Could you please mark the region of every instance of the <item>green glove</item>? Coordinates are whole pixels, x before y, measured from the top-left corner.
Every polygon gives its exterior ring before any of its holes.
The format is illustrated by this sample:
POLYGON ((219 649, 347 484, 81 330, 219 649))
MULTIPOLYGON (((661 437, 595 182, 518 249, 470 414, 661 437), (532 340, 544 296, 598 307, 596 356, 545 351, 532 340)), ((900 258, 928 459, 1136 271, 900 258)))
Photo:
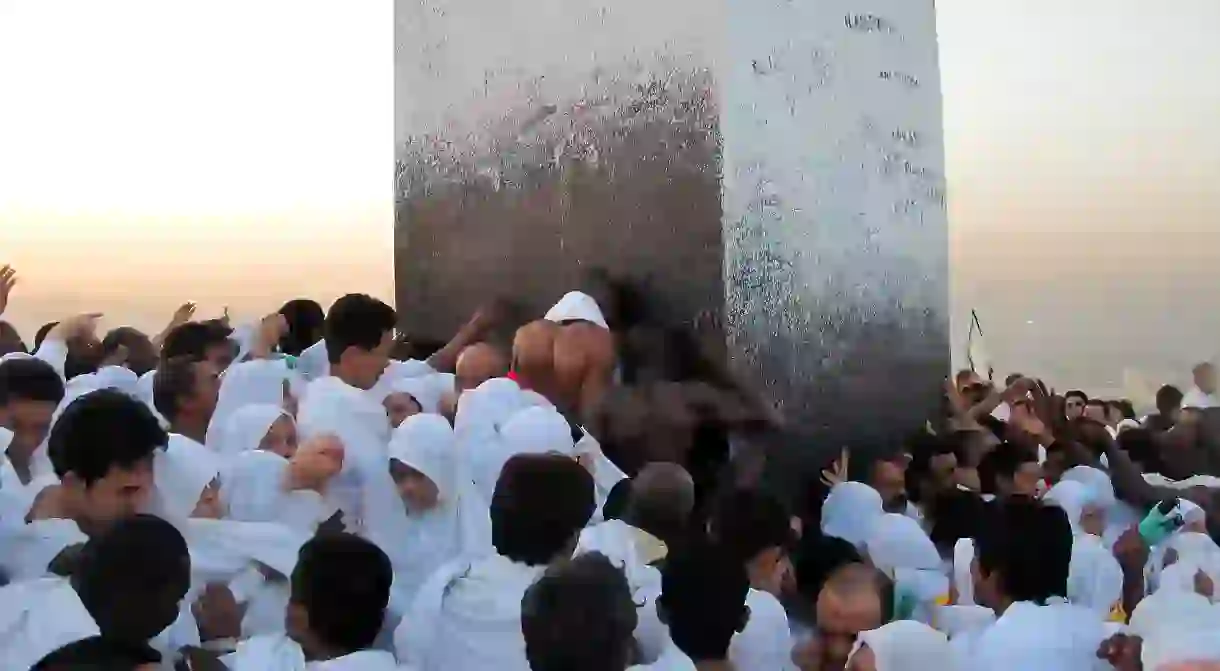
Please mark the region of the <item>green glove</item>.
POLYGON ((1176 511, 1178 503, 1177 499, 1165 499, 1156 505, 1141 522, 1138 527, 1139 534, 1150 547, 1161 543, 1185 523, 1181 515, 1176 511))

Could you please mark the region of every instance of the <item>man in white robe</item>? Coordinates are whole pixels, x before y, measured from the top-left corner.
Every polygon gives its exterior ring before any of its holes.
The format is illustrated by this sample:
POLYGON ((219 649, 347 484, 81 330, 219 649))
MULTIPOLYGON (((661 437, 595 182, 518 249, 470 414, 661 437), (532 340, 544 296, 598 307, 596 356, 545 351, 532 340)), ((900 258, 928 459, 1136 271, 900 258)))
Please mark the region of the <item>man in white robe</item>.
POLYGON ((1186 394, 1182 402, 1182 408, 1208 409, 1209 408, 1220 407, 1220 399, 1217 395, 1217 384, 1215 368, 1209 361, 1197 365, 1192 369, 1192 374, 1194 386, 1186 394))
POLYGON ((492 539, 497 553, 484 559, 443 568, 419 590, 414 606, 405 616, 394 637, 398 657, 424 671, 530 671, 521 626, 521 604, 524 593, 551 564, 571 558, 580 532, 594 512, 594 480, 578 462, 560 455, 519 455, 509 460, 502 471, 491 506, 492 539))

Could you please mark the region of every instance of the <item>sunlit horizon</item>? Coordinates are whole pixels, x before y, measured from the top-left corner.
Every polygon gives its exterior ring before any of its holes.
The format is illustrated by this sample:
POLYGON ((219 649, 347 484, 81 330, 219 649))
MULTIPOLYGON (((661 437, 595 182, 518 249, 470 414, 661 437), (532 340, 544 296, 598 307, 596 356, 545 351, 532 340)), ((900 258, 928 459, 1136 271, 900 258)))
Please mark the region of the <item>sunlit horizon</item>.
MULTIPOLYGON (((16 265, 22 278, 6 316, 29 339, 40 324, 76 311, 103 310, 107 326, 130 324, 154 331, 183 300, 196 300, 203 314, 217 314, 228 304, 238 317, 253 317, 291 298, 310 295, 324 303, 351 290, 393 298, 393 9, 391 0, 225 0, 204 5, 142 0, 0 0, 0 262, 16 265)), ((1219 44, 1207 26, 1220 25, 1220 2, 1183 0, 1171 8, 1128 0, 938 0, 953 263, 955 339, 965 334, 960 319, 975 307, 988 325, 989 347, 1002 368, 1052 370, 1068 385, 1104 386, 1130 365, 1157 379, 1181 379, 1190 363, 1218 354, 1220 301, 1210 295, 1220 275, 1220 128, 1219 44)))

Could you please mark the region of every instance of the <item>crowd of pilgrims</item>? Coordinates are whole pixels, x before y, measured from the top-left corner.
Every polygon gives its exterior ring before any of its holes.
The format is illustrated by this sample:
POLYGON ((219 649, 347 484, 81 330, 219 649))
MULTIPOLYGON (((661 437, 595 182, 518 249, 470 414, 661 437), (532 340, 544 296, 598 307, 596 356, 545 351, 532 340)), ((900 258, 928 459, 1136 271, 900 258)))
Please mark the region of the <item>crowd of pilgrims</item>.
MULTIPOLYGON (((0 321, 0 581, 0 669, 192 670, 655 671, 1039 671, 1204 669, 1220 660, 1220 549, 1215 542, 1220 443, 1212 436, 1215 376, 1210 364, 1196 367, 1190 393, 1162 387, 1155 414, 1138 419, 1129 404, 1055 393, 1039 380, 1013 374, 1003 385, 967 371, 945 381, 943 410, 899 444, 844 450, 792 498, 760 484, 759 467, 785 419, 726 369, 723 352, 700 329, 630 318, 628 298, 592 290, 565 294, 545 316, 517 328, 497 309, 481 310, 447 343, 427 352, 396 337, 396 311, 366 294, 344 295, 325 311, 315 302, 297 299, 252 325, 232 327, 226 319, 196 320, 188 303, 155 338, 128 327, 97 335, 98 315, 80 315, 43 327, 30 347, 0 321)), ((13 272, 0 270, 0 314, 12 288, 13 272)))

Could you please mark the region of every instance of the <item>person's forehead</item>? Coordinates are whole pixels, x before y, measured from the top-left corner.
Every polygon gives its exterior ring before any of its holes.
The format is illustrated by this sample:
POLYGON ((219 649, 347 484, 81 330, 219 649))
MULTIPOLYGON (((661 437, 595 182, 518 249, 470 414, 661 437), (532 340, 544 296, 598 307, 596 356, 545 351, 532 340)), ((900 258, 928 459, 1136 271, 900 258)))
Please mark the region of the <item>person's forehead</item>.
POLYGON ((819 627, 832 633, 855 633, 877 627, 881 618, 880 607, 880 599, 875 589, 859 584, 847 589, 841 589, 831 586, 825 587, 819 594, 817 602, 817 614, 819 627))

